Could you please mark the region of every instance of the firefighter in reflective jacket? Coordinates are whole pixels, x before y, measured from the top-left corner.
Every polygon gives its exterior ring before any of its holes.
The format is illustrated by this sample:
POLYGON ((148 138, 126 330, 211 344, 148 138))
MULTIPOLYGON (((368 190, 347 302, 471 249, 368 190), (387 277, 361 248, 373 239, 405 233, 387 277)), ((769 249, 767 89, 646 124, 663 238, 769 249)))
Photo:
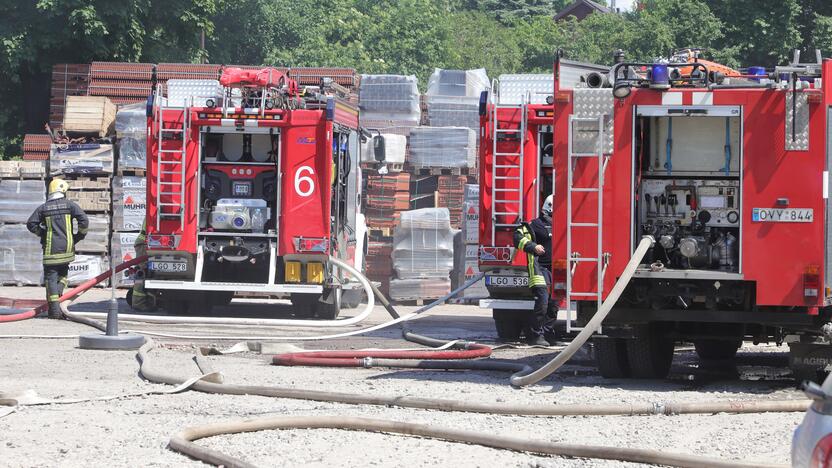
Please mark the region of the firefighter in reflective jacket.
MULTIPOLYGON (((135 274, 134 283, 131 293, 131 298, 130 305, 133 309, 143 311, 154 310, 156 307, 155 298, 146 291, 144 286, 146 271, 146 262, 138 266, 135 274)), ((145 256, 147 251, 146 228, 146 222, 145 222, 140 233, 135 240, 134 245, 137 257, 145 256)))
POLYGON ((545 200, 542 206, 540 216, 528 223, 524 222, 514 231, 514 242, 517 249, 526 253, 528 266, 529 286, 532 290, 535 298, 534 311, 529 315, 523 330, 527 343, 534 345, 543 345, 556 344, 557 336, 553 328, 546 323, 556 318, 557 310, 554 301, 550 301, 549 287, 552 281, 551 270, 551 248, 552 217, 553 202, 551 194, 545 200))
POLYGON ((57 319, 63 318, 59 303, 59 299, 67 285, 67 280, 69 265, 75 258, 75 244, 80 241, 86 236, 89 223, 87 215, 77 204, 65 197, 69 186, 66 181, 59 179, 54 179, 49 185, 47 201, 36 209, 27 221, 27 229, 40 237, 43 250, 43 260, 44 276, 48 306, 48 318, 57 319), (77 232, 73 232, 73 220, 77 225, 77 232))

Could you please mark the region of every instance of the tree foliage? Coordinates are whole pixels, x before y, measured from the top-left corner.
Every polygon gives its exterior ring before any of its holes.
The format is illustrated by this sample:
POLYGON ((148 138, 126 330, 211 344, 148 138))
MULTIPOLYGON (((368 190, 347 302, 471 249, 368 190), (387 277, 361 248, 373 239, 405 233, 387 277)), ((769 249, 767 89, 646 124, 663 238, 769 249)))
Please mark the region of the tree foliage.
POLYGON ((800 47, 810 55, 815 47, 832 54, 832 3, 828 0, 639 0, 636 10, 621 14, 592 14, 582 21, 571 19, 555 22, 552 17, 572 0, 119 0, 0 0, 0 98, 5 103, 0 113, 0 155, 26 131, 40 131, 47 111, 51 66, 56 63, 86 63, 94 60, 165 62, 207 60, 211 63, 300 66, 339 66, 356 68, 360 73, 416 74, 423 87, 434 68, 485 68, 492 78, 502 73, 550 72, 555 51, 562 48, 569 59, 608 64, 615 49, 625 49, 628 59, 650 61, 677 48, 696 47, 707 49, 710 57, 732 66, 762 65, 770 67, 788 60, 794 47, 800 47), (204 30, 206 37, 205 51, 200 47, 199 36, 204 30))

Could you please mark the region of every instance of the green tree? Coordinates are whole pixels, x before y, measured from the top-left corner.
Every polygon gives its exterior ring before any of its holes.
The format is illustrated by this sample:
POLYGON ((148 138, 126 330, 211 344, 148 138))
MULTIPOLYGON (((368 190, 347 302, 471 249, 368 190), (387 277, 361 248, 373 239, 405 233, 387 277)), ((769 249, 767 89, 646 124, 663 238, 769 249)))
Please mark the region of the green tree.
POLYGON ((454 68, 463 69, 485 68, 490 77, 495 77, 503 73, 517 73, 523 70, 523 56, 520 44, 514 30, 503 25, 485 13, 476 11, 455 13, 450 18, 450 22, 453 26, 449 44, 451 52, 448 64, 454 68))
POLYGON ((55 63, 88 63, 95 60, 154 61, 190 61, 200 58, 199 33, 203 30, 210 34, 212 26, 209 18, 216 10, 216 0, 40 0, 33 2, 2 0, 0 6, 5 13, 0 19, 0 53, 3 67, 0 71, 0 97, 4 104, 0 117, 0 144, 8 146, 11 138, 27 131, 41 131, 49 108, 49 88, 51 69, 55 63))
MULTIPOLYGON (((529 20, 536 16, 549 16, 550 19, 563 8, 572 2, 572 0, 462 0, 458 2, 460 9, 480 11, 491 15, 498 20, 507 24, 512 24, 518 20, 529 20)), ((598 3, 605 3, 601 1, 598 3)))

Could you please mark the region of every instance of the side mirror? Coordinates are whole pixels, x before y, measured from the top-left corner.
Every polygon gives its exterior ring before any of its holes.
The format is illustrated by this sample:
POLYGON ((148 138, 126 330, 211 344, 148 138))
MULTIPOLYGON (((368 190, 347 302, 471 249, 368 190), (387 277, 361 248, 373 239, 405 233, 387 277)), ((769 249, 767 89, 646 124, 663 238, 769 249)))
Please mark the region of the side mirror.
POLYGON ((386 153, 385 140, 383 136, 379 135, 373 138, 374 159, 379 162, 382 162, 386 160, 386 153))

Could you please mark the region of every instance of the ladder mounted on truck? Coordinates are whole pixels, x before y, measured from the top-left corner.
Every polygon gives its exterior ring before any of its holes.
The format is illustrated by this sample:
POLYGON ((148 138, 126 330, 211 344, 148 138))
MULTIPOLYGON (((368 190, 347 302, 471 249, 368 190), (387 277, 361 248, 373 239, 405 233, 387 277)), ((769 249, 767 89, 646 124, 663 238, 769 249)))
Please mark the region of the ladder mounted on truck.
POLYGON ((190 128, 190 114, 188 106, 180 107, 166 106, 167 98, 163 93, 162 84, 158 84, 156 90, 155 135, 156 145, 156 204, 157 208, 156 229, 160 229, 162 219, 174 219, 180 222, 180 230, 184 229, 185 219, 185 186, 187 145, 190 128), (165 120, 170 118, 166 111, 172 111, 181 112, 181 123, 165 120))
POLYGON ((500 104, 499 93, 499 84, 498 80, 493 80, 492 85, 495 101, 492 108, 491 129, 492 140, 491 181, 492 190, 491 205, 492 220, 491 225, 491 239, 494 240, 499 229, 513 229, 524 220, 523 204, 524 200, 524 186, 523 182, 525 151, 528 125, 527 102, 519 104, 500 104), (515 127, 510 125, 501 127, 500 109, 511 109, 520 113, 520 123, 515 127), (498 143, 503 143, 503 151, 498 151, 498 143), (506 150, 507 145, 512 147, 506 150))
MULTIPOLYGON (((566 270, 566 298, 567 310, 573 301, 595 299, 598 311, 602 305, 604 277, 609 260, 609 254, 603 252, 603 199, 604 175, 609 159, 604 150, 606 113, 596 117, 577 117, 573 115, 569 117, 569 131, 567 171, 567 189, 566 270), (597 212, 596 221, 577 220, 573 210, 573 196, 577 193, 597 193, 595 208, 597 212), (575 186, 575 173, 581 160, 588 161, 591 157, 597 160, 597 186, 575 186), (595 290, 574 291, 573 277, 577 268, 580 263, 591 263, 595 265, 594 276, 595 290), (596 250, 593 257, 584 257, 578 252, 573 250, 573 237, 577 230, 582 238, 593 234, 597 237, 596 250), (595 145, 576 145, 576 132, 583 133, 582 143, 586 143, 585 135, 595 133, 595 145)), ((570 311, 567 315, 567 332, 583 330, 573 324, 572 315, 570 311)), ((590 211, 589 206, 585 212, 590 211)), ((597 331, 601 332, 600 326, 597 331)))

